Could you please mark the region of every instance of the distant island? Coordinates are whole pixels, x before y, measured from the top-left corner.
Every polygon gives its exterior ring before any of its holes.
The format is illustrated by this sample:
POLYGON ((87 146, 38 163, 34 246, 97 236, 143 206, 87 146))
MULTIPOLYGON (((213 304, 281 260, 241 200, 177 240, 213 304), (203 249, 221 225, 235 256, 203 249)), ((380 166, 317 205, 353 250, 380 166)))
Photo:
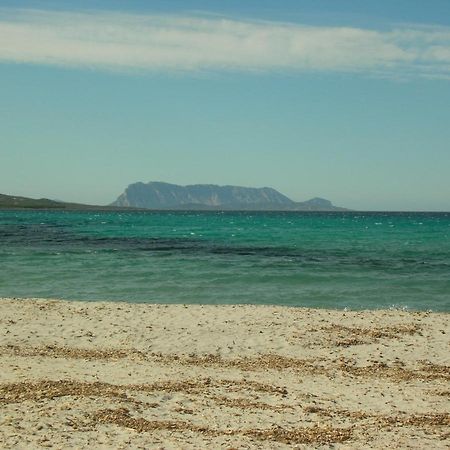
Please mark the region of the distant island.
POLYGON ((346 211, 347 209, 334 206, 328 199, 316 198, 303 202, 296 202, 272 188, 267 187, 259 188, 254 188, 234 186, 221 186, 209 184, 202 184, 183 186, 162 182, 152 182, 146 183, 139 182, 129 185, 116 201, 108 205, 94 205, 52 200, 44 198, 36 199, 19 196, 0 194, 0 209, 45 209, 68 210, 151 210, 203 210, 207 211, 226 210, 275 211, 346 211))
POLYGON ((296 202, 270 187, 254 188, 235 186, 221 186, 210 184, 200 184, 184 186, 162 182, 152 182, 146 183, 139 182, 129 185, 121 195, 109 206, 118 207, 129 207, 146 209, 169 210, 248 210, 301 211, 343 211, 347 209, 334 206, 328 199, 316 198, 302 202, 296 202))

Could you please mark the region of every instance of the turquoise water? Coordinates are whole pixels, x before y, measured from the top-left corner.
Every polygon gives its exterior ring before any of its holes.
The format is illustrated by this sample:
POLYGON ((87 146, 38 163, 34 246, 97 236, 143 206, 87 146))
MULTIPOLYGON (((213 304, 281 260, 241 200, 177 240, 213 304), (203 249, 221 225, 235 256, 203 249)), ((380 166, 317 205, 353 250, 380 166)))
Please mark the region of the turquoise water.
POLYGON ((124 212, 0 211, 0 296, 27 297, 46 297, 94 300, 123 300, 133 302, 230 304, 235 303, 275 304, 316 307, 362 309, 397 308, 443 311, 450 311, 450 213, 338 213, 124 212))

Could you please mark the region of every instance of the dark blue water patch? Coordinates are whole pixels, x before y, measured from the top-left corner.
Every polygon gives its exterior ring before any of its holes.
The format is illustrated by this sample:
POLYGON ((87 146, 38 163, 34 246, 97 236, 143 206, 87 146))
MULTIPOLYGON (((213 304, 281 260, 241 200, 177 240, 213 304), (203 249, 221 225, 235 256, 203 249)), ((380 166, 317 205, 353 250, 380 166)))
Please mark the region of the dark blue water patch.
POLYGON ((421 258, 404 258, 401 253, 385 253, 382 258, 374 251, 358 251, 335 249, 292 248, 284 246, 248 246, 228 244, 224 245, 213 241, 193 238, 146 238, 126 237, 82 236, 71 233, 59 227, 43 226, 21 226, 15 229, 10 228, 0 236, 0 242, 10 248, 32 248, 35 255, 53 253, 60 254, 109 252, 142 253, 151 256, 214 256, 220 258, 256 259, 272 264, 281 263, 285 265, 289 264, 298 266, 337 267, 343 270, 372 270, 391 271, 399 273, 437 271, 450 271, 450 260, 445 253, 426 254, 427 260, 421 258))
POLYGON ((68 226, 54 224, 22 225, 3 225, 0 229, 0 242, 4 247, 13 246, 43 248, 60 248, 67 251, 72 251, 88 249, 92 251, 115 251, 160 252, 187 254, 208 254, 230 256, 275 258, 291 258, 301 261, 324 263, 330 263, 353 264, 374 267, 381 267, 387 264, 397 267, 412 267, 432 264, 436 267, 448 268, 450 261, 449 255, 447 251, 433 253, 424 255, 426 260, 416 253, 414 258, 404 256, 409 252, 409 248, 384 251, 381 258, 379 248, 366 249, 352 248, 348 241, 337 244, 330 243, 329 248, 312 248, 308 238, 304 239, 304 247, 300 239, 294 246, 264 245, 244 245, 236 244, 231 241, 224 243, 209 239, 201 239, 193 237, 141 237, 113 236, 73 233, 68 226), (379 253, 375 258, 371 253, 379 253))
POLYGON ((150 213, 42 212, 4 213, 0 212, 0 296, 44 296, 80 299, 118 299, 134 301, 222 303, 257 303, 314 306, 365 308, 389 307, 394 304, 420 309, 450 310, 450 215, 435 214, 297 213, 150 213))

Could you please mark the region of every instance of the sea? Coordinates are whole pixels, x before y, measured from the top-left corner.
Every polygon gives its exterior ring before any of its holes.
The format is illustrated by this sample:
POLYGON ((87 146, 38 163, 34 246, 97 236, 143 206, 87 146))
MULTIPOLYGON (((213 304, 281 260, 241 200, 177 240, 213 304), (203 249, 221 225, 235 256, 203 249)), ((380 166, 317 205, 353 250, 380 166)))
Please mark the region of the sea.
POLYGON ((280 212, 207 212, 2 210, 0 214, 0 297, 38 297, 96 301, 104 300, 134 302, 192 304, 256 304, 357 310, 368 309, 394 309, 450 311, 450 213, 280 212))

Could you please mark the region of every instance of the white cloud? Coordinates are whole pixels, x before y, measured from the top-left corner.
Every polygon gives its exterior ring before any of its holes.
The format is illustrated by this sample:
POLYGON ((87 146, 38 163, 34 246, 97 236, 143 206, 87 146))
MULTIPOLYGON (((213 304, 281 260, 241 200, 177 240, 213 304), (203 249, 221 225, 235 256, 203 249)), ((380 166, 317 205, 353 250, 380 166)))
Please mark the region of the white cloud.
POLYGON ((121 71, 126 70, 153 71, 287 71, 330 71, 363 72, 383 76, 422 76, 436 78, 450 78, 450 28, 417 26, 397 27, 387 32, 347 27, 315 27, 272 22, 252 22, 209 17, 155 15, 137 15, 103 12, 58 12, 27 10, 2 10, 0 12, 0 61, 91 68, 121 71))

